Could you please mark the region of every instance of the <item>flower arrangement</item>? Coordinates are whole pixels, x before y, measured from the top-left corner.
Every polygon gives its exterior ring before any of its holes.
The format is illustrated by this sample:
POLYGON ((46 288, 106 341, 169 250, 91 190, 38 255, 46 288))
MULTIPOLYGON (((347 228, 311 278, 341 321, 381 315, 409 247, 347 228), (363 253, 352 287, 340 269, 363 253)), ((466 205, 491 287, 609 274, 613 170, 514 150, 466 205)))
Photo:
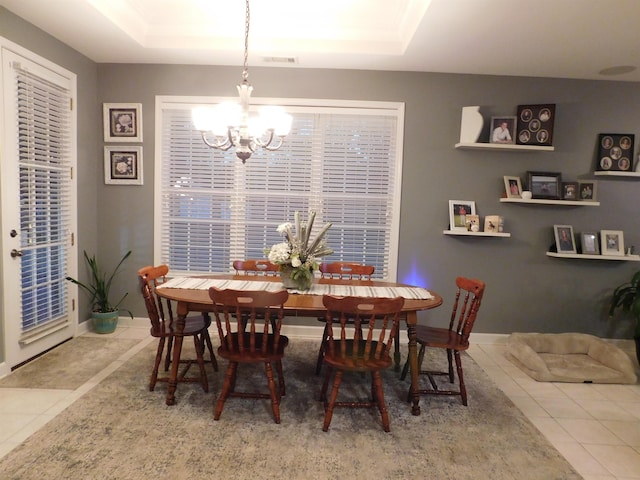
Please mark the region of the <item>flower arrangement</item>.
POLYGON ((296 211, 294 217, 294 224, 284 223, 278 226, 277 231, 285 236, 285 241, 274 245, 267 252, 269 261, 280 266, 281 275, 286 286, 286 281, 289 277, 298 289, 310 289, 314 271, 318 268, 317 258, 333 253, 333 249, 327 246, 324 236, 332 224, 327 222, 313 241, 311 235, 316 213, 311 211, 306 222, 300 220, 300 213, 296 211))

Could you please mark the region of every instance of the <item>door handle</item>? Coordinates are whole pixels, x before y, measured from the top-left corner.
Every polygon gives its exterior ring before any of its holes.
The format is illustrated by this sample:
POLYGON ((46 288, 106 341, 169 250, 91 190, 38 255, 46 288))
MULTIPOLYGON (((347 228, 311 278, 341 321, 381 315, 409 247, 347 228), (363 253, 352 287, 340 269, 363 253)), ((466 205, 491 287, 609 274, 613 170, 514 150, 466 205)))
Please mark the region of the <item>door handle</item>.
POLYGON ((23 254, 22 250, 12 249, 10 253, 10 254, 12 258, 21 257, 23 254))

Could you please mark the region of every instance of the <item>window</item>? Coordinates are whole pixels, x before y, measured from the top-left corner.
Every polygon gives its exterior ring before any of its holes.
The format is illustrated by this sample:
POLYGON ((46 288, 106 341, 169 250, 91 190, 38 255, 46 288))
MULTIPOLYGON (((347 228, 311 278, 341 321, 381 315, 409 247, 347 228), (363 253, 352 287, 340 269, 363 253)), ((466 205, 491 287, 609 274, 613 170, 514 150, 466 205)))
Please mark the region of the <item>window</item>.
MULTIPOLYGON (((396 103, 333 102, 319 107, 316 102, 286 106, 294 118, 292 131, 281 148, 274 152, 258 151, 243 165, 233 152, 213 151, 206 146, 191 122, 192 107, 203 103, 175 97, 158 97, 156 108, 158 116, 156 175, 156 263, 168 263, 173 273, 229 272, 233 259, 264 258, 266 249, 282 240, 276 229, 281 222, 292 221, 295 210, 305 214, 312 209, 317 212, 315 233, 327 221, 333 222, 326 239, 335 252, 326 261, 350 261, 375 265, 377 278, 395 279, 400 208, 401 148, 404 106, 396 103)), ((221 99, 209 99, 207 103, 215 103, 221 99)))

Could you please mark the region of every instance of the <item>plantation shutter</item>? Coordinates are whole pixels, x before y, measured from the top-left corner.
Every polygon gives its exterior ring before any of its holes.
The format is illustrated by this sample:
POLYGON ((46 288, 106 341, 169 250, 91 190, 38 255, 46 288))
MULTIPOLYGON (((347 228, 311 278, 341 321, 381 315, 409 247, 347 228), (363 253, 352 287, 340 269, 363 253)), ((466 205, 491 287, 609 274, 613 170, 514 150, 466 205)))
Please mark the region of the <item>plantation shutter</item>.
POLYGON ((68 82, 57 78, 52 74, 46 77, 37 72, 22 68, 20 62, 13 62, 17 104, 19 189, 20 193, 20 220, 22 296, 22 333, 30 332, 45 325, 68 322, 67 285, 68 254, 72 215, 71 168, 72 164, 71 139, 71 91, 68 82))
POLYGON ((195 104, 175 102, 168 98, 159 98, 157 104, 161 129, 160 167, 157 171, 156 205, 158 209, 156 262, 169 264, 173 273, 228 272, 234 259, 265 258, 264 250, 283 239, 275 230, 280 223, 293 220, 294 212, 299 210, 305 219, 307 211, 314 210, 317 214, 314 233, 326 222, 333 222, 326 239, 335 252, 325 261, 350 261, 375 265, 377 278, 395 279, 400 203, 401 142, 403 106, 396 104, 380 104, 360 106, 288 106, 287 111, 293 115, 292 130, 279 150, 273 152, 257 151, 243 164, 232 151, 222 152, 208 148, 192 125, 191 112, 195 104))

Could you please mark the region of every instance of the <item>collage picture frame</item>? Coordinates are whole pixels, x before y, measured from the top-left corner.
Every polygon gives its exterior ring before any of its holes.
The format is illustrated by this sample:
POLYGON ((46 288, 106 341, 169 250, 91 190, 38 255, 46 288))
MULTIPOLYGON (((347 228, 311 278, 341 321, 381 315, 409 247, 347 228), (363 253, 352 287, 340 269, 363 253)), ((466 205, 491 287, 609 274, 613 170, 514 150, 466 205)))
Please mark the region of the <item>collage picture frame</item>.
POLYGON ((598 135, 598 153, 596 171, 632 171, 634 166, 633 164, 634 144, 634 134, 605 134, 598 135))

